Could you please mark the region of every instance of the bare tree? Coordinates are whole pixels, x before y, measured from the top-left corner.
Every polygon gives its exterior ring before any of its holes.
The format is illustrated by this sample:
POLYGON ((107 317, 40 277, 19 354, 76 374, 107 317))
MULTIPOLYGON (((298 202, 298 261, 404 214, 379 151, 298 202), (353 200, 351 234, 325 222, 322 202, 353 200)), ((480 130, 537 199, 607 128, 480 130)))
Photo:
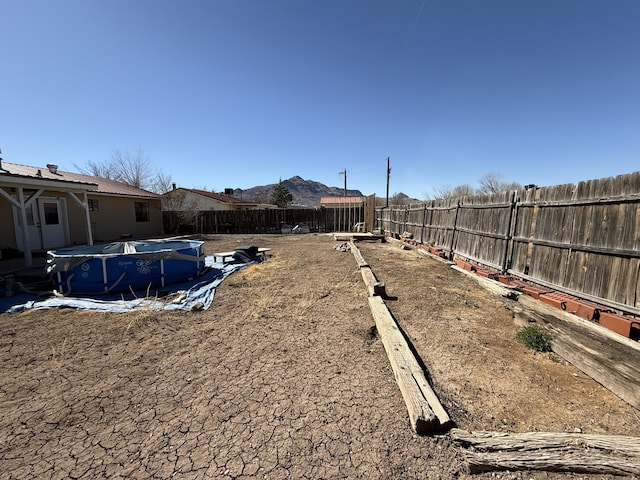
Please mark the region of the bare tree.
POLYGON ((461 197, 474 195, 476 193, 474 189, 469 184, 466 184, 453 187, 450 185, 446 185, 439 187, 434 188, 431 194, 426 196, 427 198, 440 199, 447 199, 457 197, 461 197))
POLYGON ((479 180, 479 188, 475 189, 468 184, 465 184, 453 187, 450 185, 446 185, 434 188, 430 194, 425 194, 426 199, 447 199, 459 197, 478 195, 485 195, 502 192, 523 189, 522 185, 516 182, 505 182, 501 181, 501 175, 494 173, 489 173, 482 176, 479 180))
POLYGON ((518 182, 511 182, 509 183, 501 181, 501 175, 496 173, 489 173, 482 176, 479 180, 479 185, 478 194, 490 194, 521 189, 522 187, 518 182))
POLYGON ((453 191, 454 197, 458 197, 471 196, 476 194, 477 193, 475 189, 469 185, 468 184, 464 184, 462 185, 456 186, 453 191))
POLYGON ((153 178, 153 183, 150 189, 151 191, 162 194, 171 191, 173 188, 173 181, 170 175, 165 173, 162 171, 158 171, 154 179, 153 178))
POLYGON ((167 212, 167 231, 171 233, 190 233, 197 231, 198 207, 197 203, 194 199, 187 200, 187 192, 183 189, 172 189, 161 197, 163 212, 167 212))
POLYGON ((508 183, 505 183, 505 187, 503 191, 510 191, 517 190, 521 190, 525 187, 523 185, 517 182, 512 182, 508 183))
POLYGON ((153 173, 149 156, 139 149, 137 154, 130 154, 128 150, 122 151, 118 149, 114 149, 111 156, 111 164, 115 171, 115 177, 114 179, 135 187, 144 189, 151 188, 153 173))
POLYGON ((86 166, 82 167, 75 164, 74 165, 80 172, 87 175, 91 175, 103 178, 112 179, 114 174, 110 162, 106 161, 87 161, 86 166))
POLYGON ((127 150, 113 149, 110 160, 100 161, 88 161, 84 167, 75 165, 82 173, 118 181, 135 187, 160 193, 164 193, 170 190, 172 182, 170 176, 159 170, 154 169, 148 155, 140 148, 137 153, 132 154, 127 150))
POLYGON ((432 188, 431 192, 425 192, 423 196, 427 199, 444 199, 453 197, 453 188, 450 184, 446 184, 441 186, 432 188))

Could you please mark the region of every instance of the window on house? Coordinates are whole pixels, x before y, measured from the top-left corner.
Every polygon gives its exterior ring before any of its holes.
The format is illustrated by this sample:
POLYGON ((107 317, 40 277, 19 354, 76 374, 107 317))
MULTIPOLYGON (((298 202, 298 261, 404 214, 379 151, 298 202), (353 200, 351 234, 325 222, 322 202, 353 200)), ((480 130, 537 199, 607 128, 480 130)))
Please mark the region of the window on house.
POLYGON ((58 204, 55 202, 43 202, 42 207, 43 205, 44 219, 46 225, 56 225, 60 224, 59 214, 58 209, 58 204))
POLYGON ((145 202, 135 202, 135 210, 136 222, 150 222, 149 209, 149 204, 145 202))
POLYGON ((88 210, 91 212, 95 211, 99 211, 99 201, 96 199, 88 199, 88 210))

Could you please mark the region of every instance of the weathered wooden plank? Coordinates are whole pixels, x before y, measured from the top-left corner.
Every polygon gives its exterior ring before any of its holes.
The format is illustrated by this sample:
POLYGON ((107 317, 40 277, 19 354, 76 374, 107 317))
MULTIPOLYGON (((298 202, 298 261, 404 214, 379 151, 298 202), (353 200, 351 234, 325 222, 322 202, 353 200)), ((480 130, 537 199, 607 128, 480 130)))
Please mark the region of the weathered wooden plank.
POLYGON ((499 432, 471 432, 453 428, 450 432, 453 440, 465 447, 464 453, 472 473, 493 470, 538 470, 627 475, 640 473, 640 437, 614 436, 563 433, 537 432, 510 434, 499 432))
POLYGON ((379 297, 369 297, 369 304, 376 323, 376 326, 407 408, 413 430, 417 433, 433 433, 450 427, 452 422, 429 384, 423 371, 409 347, 407 342, 383 300, 379 297))
POLYGON ((383 282, 379 281, 373 272, 370 267, 367 266, 360 269, 361 274, 364 282, 367 287, 369 296, 386 296, 386 288, 383 282))
POLYGON ((428 383, 425 374, 410 348, 405 338, 381 297, 385 295, 383 282, 379 282, 372 270, 365 260, 355 243, 351 242, 351 250, 358 262, 364 265, 360 269, 364 281, 368 288, 370 308, 376 324, 377 329, 393 370, 395 377, 407 406, 412 427, 416 433, 430 433, 451 427, 451 420, 428 383))
POLYGON ((574 452, 570 454, 563 450, 558 452, 545 452, 543 456, 538 452, 493 452, 489 453, 481 452, 476 452, 465 450, 465 455, 471 473, 479 473, 494 470, 535 470, 597 474, 610 474, 623 475, 636 474, 640 472, 636 461, 628 461, 624 459, 614 459, 608 453, 574 452))
POLYGON ((640 456, 640 437, 632 436, 587 434, 579 433, 551 432, 538 432, 512 433, 489 431, 469 431, 455 428, 450 431, 452 438, 463 445, 489 451, 506 450, 532 450, 549 449, 565 447, 576 447, 591 448, 616 452, 631 456, 640 456))
POLYGON ((369 296, 379 296, 386 297, 386 288, 384 283, 379 281, 357 247, 354 241, 350 241, 350 247, 351 251, 356 259, 360 268, 361 275, 368 291, 369 296))
POLYGON ((360 251, 352 240, 349 243, 349 244, 351 251, 355 258, 360 268, 364 267, 368 267, 369 265, 365 260, 360 251))
POLYGON ((522 294, 519 298, 519 303, 525 309, 518 315, 530 323, 534 322, 551 335, 553 351, 622 399, 640 410, 640 344, 581 318, 554 308, 522 294))

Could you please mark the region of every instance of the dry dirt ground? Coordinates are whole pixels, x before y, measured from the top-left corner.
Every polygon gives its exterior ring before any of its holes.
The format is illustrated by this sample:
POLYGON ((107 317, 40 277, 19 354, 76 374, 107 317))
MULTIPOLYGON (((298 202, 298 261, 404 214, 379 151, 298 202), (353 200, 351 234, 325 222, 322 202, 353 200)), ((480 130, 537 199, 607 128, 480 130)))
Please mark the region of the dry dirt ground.
MULTIPOLYGON (((419 436, 411 431, 408 415, 380 339, 376 337, 365 288, 352 253, 336 252, 333 237, 312 234, 293 236, 215 236, 206 241, 208 255, 243 243, 272 248, 270 259, 231 275, 218 289, 211 309, 201 312, 102 314, 63 310, 36 311, 0 316, 0 479, 124 478, 193 479, 216 478, 326 479, 341 478, 391 479, 508 478, 537 479, 610 477, 538 472, 496 472, 469 476, 461 453, 447 435, 419 436)), ((392 243, 360 243, 361 252, 395 298, 388 305, 414 344, 446 409, 459 428, 475 430, 581 432, 632 435, 640 434, 640 413, 552 354, 536 354, 516 342, 510 301, 483 290, 473 281, 438 261, 392 243)))

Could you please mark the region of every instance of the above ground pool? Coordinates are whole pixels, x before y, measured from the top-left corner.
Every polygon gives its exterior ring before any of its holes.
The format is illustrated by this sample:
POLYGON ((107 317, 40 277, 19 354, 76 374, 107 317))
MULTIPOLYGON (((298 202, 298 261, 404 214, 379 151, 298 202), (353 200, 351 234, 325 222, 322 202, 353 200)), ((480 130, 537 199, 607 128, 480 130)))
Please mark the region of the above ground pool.
POLYGON ((131 291, 147 290, 152 287, 163 287, 170 284, 188 280, 199 276, 204 272, 205 260, 203 249, 204 242, 187 240, 146 240, 138 241, 116 242, 104 245, 82 246, 48 251, 47 272, 52 274, 57 291, 65 295, 72 294, 104 294, 131 291))

